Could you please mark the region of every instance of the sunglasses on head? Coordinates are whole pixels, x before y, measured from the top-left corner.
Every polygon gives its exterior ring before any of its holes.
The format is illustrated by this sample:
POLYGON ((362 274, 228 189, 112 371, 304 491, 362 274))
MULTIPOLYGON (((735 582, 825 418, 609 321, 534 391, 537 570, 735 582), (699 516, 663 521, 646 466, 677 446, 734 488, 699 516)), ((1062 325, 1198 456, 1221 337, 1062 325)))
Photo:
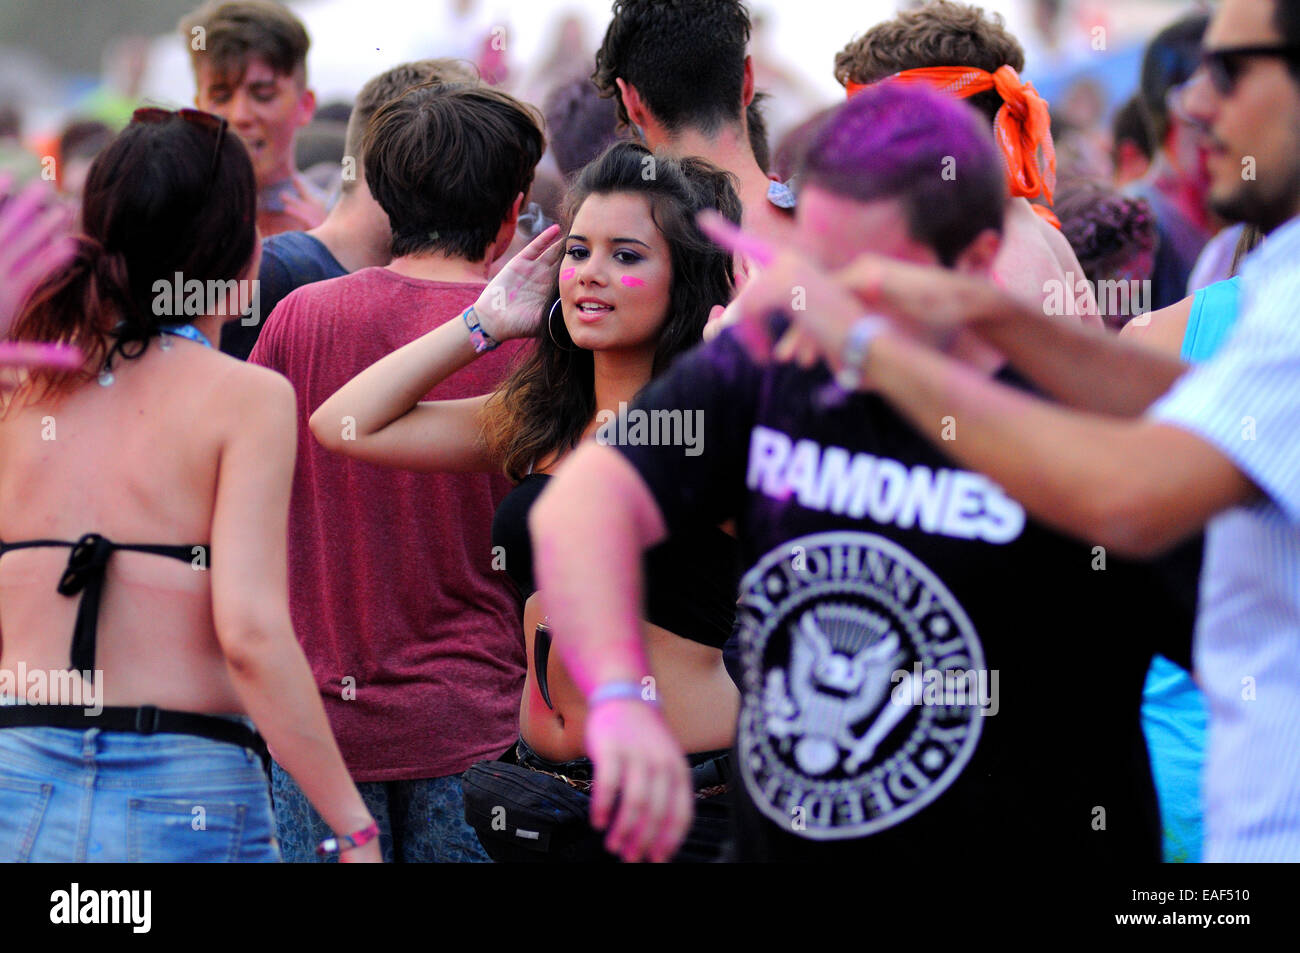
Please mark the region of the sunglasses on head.
POLYGON ((133 111, 131 123, 164 123, 178 116, 184 121, 192 123, 210 131, 215 131, 216 136, 213 154, 209 172, 207 189, 210 190, 214 181, 221 151, 228 124, 224 118, 211 113, 189 108, 183 108, 175 111, 154 107, 143 107, 133 111))
POLYGON ((1228 96, 1232 94, 1249 58, 1264 56, 1280 57, 1294 62, 1300 60, 1300 45, 1254 45, 1202 50, 1202 64, 1215 90, 1222 96, 1228 96))

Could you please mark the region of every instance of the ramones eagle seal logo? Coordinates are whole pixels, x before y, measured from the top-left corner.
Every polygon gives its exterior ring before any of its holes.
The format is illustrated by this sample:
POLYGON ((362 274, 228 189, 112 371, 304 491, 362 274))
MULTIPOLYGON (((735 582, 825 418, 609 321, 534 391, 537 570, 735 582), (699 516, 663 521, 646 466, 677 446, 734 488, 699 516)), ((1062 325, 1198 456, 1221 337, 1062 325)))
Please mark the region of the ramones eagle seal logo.
POLYGON ((750 796, 763 815, 799 836, 821 841, 861 837, 892 827, 922 810, 950 787, 972 756, 983 724, 976 704, 914 705, 911 682, 918 661, 924 670, 985 669, 981 644, 967 615, 943 583, 909 552, 881 536, 840 530, 793 539, 767 554, 743 578, 738 606, 745 679, 738 738, 741 774, 750 796))

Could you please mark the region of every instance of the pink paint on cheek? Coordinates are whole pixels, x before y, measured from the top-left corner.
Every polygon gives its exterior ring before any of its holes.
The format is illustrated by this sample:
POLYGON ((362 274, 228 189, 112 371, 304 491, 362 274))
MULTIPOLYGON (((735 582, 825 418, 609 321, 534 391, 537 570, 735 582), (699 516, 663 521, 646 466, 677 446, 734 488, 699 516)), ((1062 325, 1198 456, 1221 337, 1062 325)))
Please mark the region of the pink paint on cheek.
POLYGON ((633 288, 645 287, 645 281, 641 279, 629 276, 622 276, 621 281, 626 287, 633 288))
POLYGON ((569 280, 573 278, 576 273, 576 268, 572 267, 564 270, 560 273, 561 280, 569 280))

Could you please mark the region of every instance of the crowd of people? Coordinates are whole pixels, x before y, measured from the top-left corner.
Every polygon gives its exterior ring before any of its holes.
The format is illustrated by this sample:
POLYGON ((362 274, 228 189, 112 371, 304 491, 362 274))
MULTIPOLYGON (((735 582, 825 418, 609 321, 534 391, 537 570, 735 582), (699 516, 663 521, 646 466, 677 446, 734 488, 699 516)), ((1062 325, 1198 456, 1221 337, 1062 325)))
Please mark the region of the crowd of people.
POLYGON ((1055 151, 1052 109, 1026 77, 1024 47, 997 16, 957 0, 924 0, 877 24, 847 23, 832 70, 846 97, 769 142, 765 109, 795 110, 756 79, 750 14, 741 0, 616 0, 599 52, 533 104, 505 91, 487 62, 429 58, 372 77, 351 104, 337 176, 323 186, 297 168, 294 145, 315 112, 304 23, 273 0, 211 0, 178 25, 193 65, 195 109, 139 108, 121 133, 84 128, 65 145, 80 200, 72 210, 41 183, 0 185, 0 861, 784 861, 856 856, 906 863, 930 853, 1088 861, 1300 860, 1300 399, 1285 389, 1300 352, 1300 9, 1284 0, 1234 0, 1178 19, 1150 40, 1135 97, 1117 113, 1104 177, 1055 151))

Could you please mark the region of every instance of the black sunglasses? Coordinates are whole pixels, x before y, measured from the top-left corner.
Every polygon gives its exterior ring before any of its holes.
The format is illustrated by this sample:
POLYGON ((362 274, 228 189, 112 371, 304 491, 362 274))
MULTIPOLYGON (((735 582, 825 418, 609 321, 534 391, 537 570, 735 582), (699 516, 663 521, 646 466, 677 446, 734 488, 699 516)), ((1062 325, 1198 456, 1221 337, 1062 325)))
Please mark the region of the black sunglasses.
POLYGON ((131 123, 164 123, 177 116, 184 120, 216 133, 214 149, 205 192, 205 200, 213 185, 223 142, 228 124, 227 120, 214 114, 195 109, 185 108, 173 111, 156 107, 144 107, 134 110, 131 123))
POLYGON ((1231 95, 1244 69, 1248 58, 1262 56, 1275 56, 1294 61, 1300 60, 1300 45, 1250 45, 1215 49, 1206 49, 1202 51, 1202 63, 1215 90, 1222 96, 1231 95))

